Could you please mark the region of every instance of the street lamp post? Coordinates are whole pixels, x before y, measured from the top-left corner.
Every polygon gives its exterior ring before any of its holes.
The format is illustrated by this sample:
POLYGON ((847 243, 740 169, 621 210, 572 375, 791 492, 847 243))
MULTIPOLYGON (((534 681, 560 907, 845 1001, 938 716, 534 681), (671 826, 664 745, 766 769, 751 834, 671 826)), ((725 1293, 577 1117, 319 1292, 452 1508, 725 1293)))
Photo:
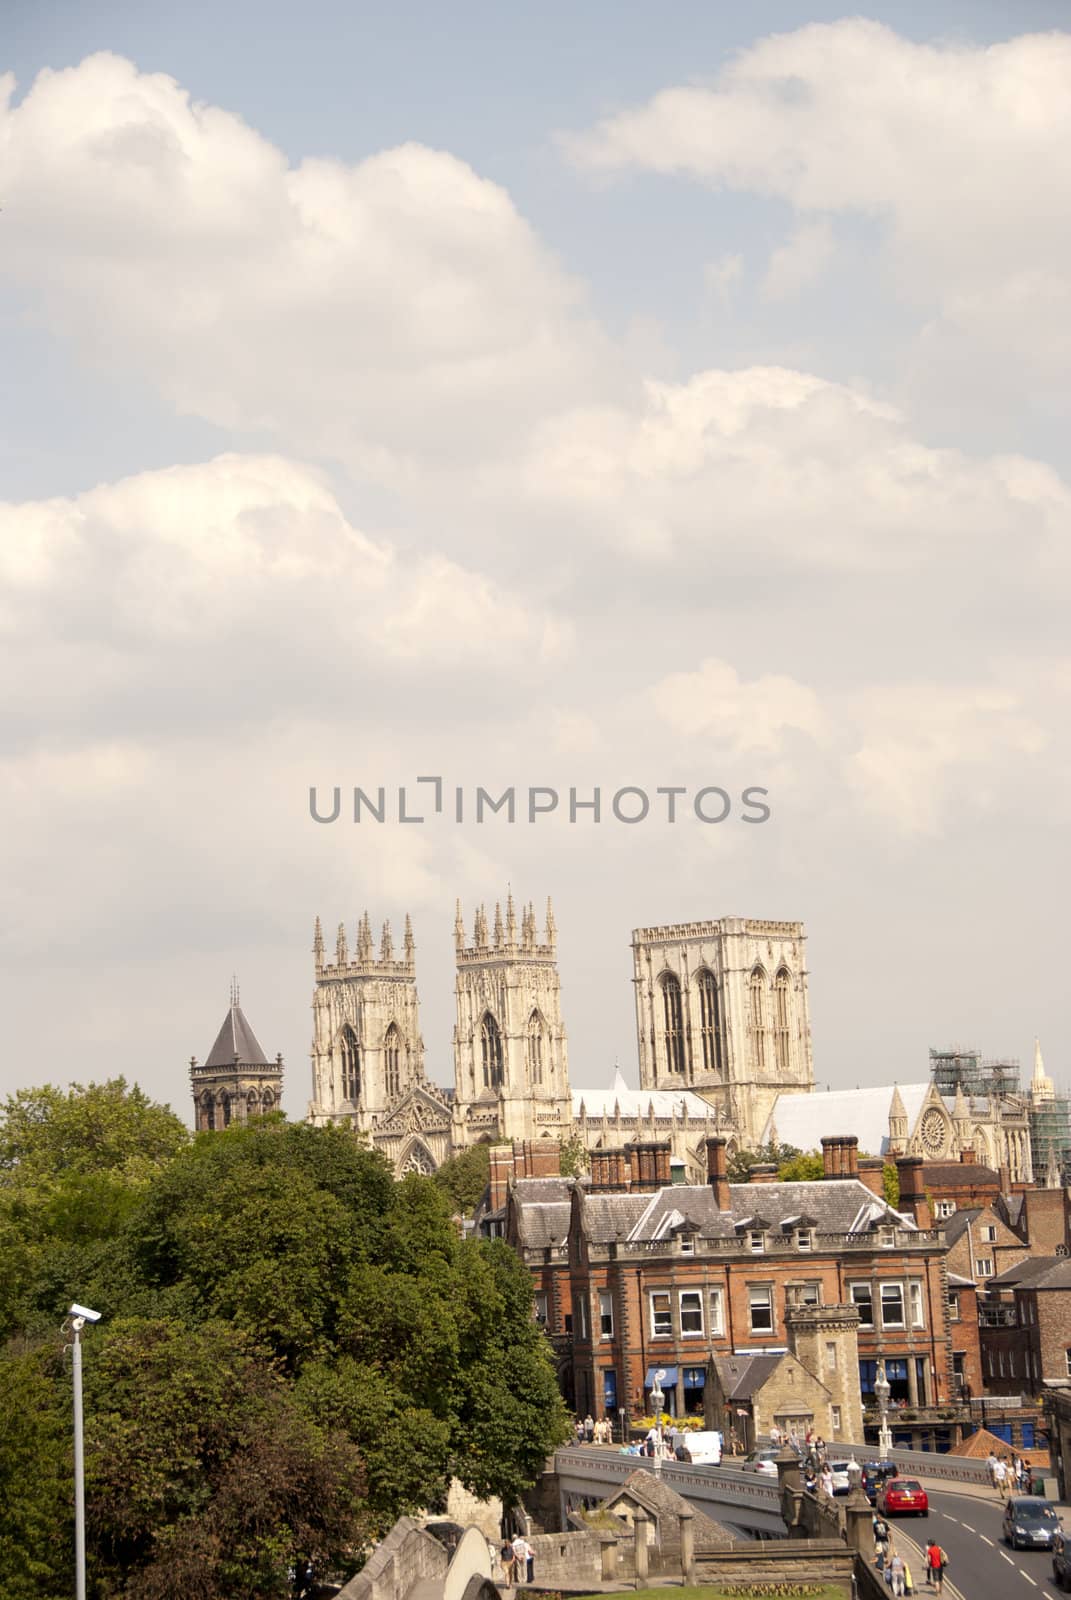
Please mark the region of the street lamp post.
POLYGON ((879 1409, 879 1452, 882 1459, 887 1459, 891 1453, 892 1443, 888 1422, 888 1405, 891 1389, 886 1373, 884 1363, 878 1364, 874 1387, 879 1409))
POLYGON ((663 1404, 665 1396, 660 1384, 666 1375, 665 1370, 660 1368, 655 1371, 654 1378, 654 1385, 651 1391, 651 1400, 654 1417, 654 1426, 656 1431, 655 1446, 655 1470, 660 1472, 662 1461, 662 1427, 661 1420, 663 1404))
POLYGON ((100 1320, 101 1313, 75 1303, 69 1307, 69 1327, 73 1336, 72 1355, 74 1448, 76 1565, 76 1600, 85 1600, 86 1590, 84 1455, 84 1436, 81 1335, 86 1323, 100 1320))
POLYGON ((618 1412, 619 1418, 622 1446, 627 1445, 626 1430, 626 1412, 624 1407, 620 1407, 618 1412))

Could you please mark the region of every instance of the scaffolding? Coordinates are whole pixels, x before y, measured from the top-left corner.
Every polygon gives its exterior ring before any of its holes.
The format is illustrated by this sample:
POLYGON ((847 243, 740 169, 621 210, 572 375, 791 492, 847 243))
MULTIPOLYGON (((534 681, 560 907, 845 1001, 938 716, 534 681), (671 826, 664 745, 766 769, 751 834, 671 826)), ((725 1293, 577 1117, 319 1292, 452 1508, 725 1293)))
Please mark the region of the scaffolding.
POLYGON ((969 1098, 1008 1097, 1022 1095, 1020 1063, 1016 1060, 983 1060, 977 1050, 956 1048, 947 1050, 929 1049, 931 1078, 942 1097, 953 1098, 958 1088, 969 1098))
POLYGON ((1035 1103, 1029 1114, 1031 1153, 1035 1181, 1044 1182, 1051 1156, 1055 1157, 1062 1183, 1071 1182, 1071 1101, 1065 1096, 1058 1095, 1035 1103))

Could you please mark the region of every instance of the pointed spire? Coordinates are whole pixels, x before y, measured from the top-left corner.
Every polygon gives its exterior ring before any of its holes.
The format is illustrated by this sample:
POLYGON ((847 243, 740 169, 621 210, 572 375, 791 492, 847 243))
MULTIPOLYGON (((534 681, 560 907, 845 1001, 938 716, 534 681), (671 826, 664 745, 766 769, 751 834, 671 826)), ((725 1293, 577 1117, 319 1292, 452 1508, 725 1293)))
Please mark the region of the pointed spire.
POLYGON ((957 1123, 969 1123, 969 1109, 963 1089, 962 1081, 957 1081, 953 1109, 953 1120, 957 1123))
POLYGON ((230 994, 230 1003, 231 1007, 235 1007, 240 1004, 239 995, 239 987, 236 975, 232 975, 230 994))
POLYGON ((455 923, 454 927, 455 945, 456 950, 459 954, 464 948, 465 942, 465 931, 461 901, 458 897, 456 901, 455 923))
POLYGON ((313 948, 315 971, 317 975, 321 974, 324 965, 325 949, 321 920, 319 916, 315 917, 314 933, 314 943, 313 948))
POLYGON ((494 926, 494 948, 497 950, 501 949, 503 941, 503 923, 500 903, 496 901, 495 907, 494 926))
POLYGON ((362 962, 370 962, 373 958, 373 941, 369 916, 365 909, 358 926, 358 936, 356 954, 358 960, 362 962))
POLYGON ((385 963, 393 961, 393 946, 389 919, 384 921, 381 934, 380 957, 381 962, 385 963))
POLYGON ((506 936, 508 944, 513 947, 516 943, 516 921, 515 910, 511 887, 509 887, 507 895, 506 924, 506 936))
POLYGON ((898 1085, 894 1084, 893 1094, 890 1102, 889 1113, 890 1122, 894 1117, 906 1120, 906 1109, 900 1093, 898 1085))
POLYGON ((553 912, 551 897, 548 895, 546 909, 546 942, 552 949, 555 947, 557 930, 553 912))
POLYGON ((1045 1188, 1054 1189, 1062 1187, 1062 1176, 1053 1143, 1050 1141, 1049 1145, 1048 1158, 1044 1183, 1045 1188))
POLYGON ((1035 1036, 1034 1066, 1031 1084, 1031 1096, 1035 1106, 1040 1102, 1055 1099, 1055 1087, 1052 1079, 1045 1072, 1039 1039, 1035 1036))
POLYGON ((411 965, 414 958, 415 946, 410 915, 407 913, 405 917, 404 934, 404 954, 406 962, 411 965))
POLYGON ((336 946, 336 962, 341 968, 348 964, 348 949, 344 924, 340 923, 338 927, 336 946))
POLYGON ((474 926, 474 941, 477 949, 486 949, 488 945, 488 932, 486 911, 482 902, 476 912, 474 926))

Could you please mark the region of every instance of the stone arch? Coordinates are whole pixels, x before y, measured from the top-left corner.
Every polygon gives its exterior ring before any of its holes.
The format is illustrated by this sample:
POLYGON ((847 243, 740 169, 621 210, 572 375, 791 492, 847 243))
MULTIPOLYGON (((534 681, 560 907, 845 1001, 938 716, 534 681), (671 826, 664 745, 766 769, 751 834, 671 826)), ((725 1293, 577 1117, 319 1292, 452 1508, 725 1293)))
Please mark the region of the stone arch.
POLYGON ((546 1061, 547 1026, 538 1007, 532 1007, 526 1026, 525 1048, 526 1076, 529 1084, 542 1084, 546 1061))
POLYGON ((404 1147, 398 1159, 397 1168, 399 1177, 413 1171, 429 1176, 437 1170, 437 1164, 426 1144, 422 1139, 414 1137, 404 1147))
POLYGON ((666 971, 660 979, 663 1004, 663 1015, 666 1067, 669 1072, 683 1074, 685 1065, 685 1041, 683 1019, 683 1004, 680 980, 674 971, 666 971))
POLYGON ((362 1088, 362 1064, 360 1043, 351 1025, 347 1021, 341 1029, 336 1042, 340 1065, 340 1083, 342 1099, 356 1103, 360 1100, 362 1088))
POLYGON ((385 1033, 383 1046, 384 1060, 384 1082, 385 1094, 388 1101, 395 1099, 400 1092, 401 1078, 401 1064, 403 1045, 401 1035, 396 1023, 391 1022, 385 1033))
POLYGON ((696 993, 703 1072, 725 1077, 725 1055, 724 1022, 721 991, 715 974, 708 966, 698 968, 694 978, 696 993))
POLYGON ((480 1033, 484 1088, 500 1088, 504 1081, 504 1061, 502 1035, 496 1019, 489 1009, 483 1013, 480 1025, 480 1033))

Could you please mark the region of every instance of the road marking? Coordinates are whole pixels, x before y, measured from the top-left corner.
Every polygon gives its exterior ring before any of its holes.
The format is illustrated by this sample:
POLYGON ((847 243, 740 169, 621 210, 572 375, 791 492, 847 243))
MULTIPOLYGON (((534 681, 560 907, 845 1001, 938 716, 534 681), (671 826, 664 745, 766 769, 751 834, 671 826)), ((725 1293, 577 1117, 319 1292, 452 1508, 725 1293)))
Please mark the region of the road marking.
POLYGON ((966 1530, 972 1533, 976 1531, 972 1526, 963 1522, 962 1525, 966 1530))
POLYGON ((1000 1551, 999 1553, 1004 1560, 1010 1564, 1014 1565, 1013 1558, 1007 1555, 1004 1551, 1000 1551))
POLYGON ((985 1535, 979 1535, 980 1539, 987 1545, 994 1548, 994 1542, 985 1535))
POLYGON ((949 1520, 957 1523, 959 1519, 952 1516, 947 1513, 941 1512, 940 1514, 945 1520, 949 1520))
POLYGON ((1022 1569, 1018 1569, 1020 1573, 1032 1586, 1036 1587, 1038 1586, 1035 1580, 1027 1573, 1022 1569))

